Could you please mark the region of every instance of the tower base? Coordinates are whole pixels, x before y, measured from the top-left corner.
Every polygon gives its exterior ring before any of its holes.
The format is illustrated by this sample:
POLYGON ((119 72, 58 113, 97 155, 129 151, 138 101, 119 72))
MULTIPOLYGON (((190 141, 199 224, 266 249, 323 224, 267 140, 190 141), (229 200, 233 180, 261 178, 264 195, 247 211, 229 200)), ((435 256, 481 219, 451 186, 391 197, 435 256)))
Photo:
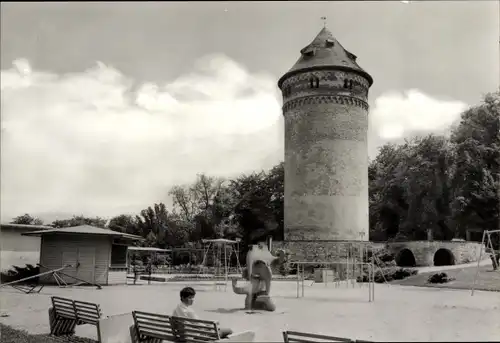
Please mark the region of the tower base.
MULTIPOLYGON (((272 248, 274 256, 278 250, 283 250, 287 255, 287 260, 291 273, 295 273, 295 270, 299 265, 308 278, 320 272, 327 279, 330 274, 338 280, 361 276, 367 272, 366 267, 363 263, 367 263, 371 257, 372 243, 368 241, 354 241, 300 240, 289 240, 285 241, 273 241, 272 248)), ((280 270, 274 271, 283 274, 280 270)))

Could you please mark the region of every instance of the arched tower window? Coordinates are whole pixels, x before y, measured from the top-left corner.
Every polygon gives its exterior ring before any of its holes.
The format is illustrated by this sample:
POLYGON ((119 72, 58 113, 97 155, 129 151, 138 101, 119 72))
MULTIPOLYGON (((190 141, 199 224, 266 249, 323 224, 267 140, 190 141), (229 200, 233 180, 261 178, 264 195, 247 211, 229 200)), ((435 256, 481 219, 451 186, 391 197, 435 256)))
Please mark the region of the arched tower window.
POLYGON ((287 97, 291 94, 291 85, 286 86, 283 90, 283 94, 286 98, 287 97))
POLYGON ((352 89, 353 87, 353 80, 349 80, 349 89, 352 89))
POLYGON ((312 76, 310 79, 310 88, 318 88, 319 86, 319 78, 316 76, 312 76))
POLYGON ((344 83, 343 88, 348 88, 349 87, 348 82, 348 80, 346 79, 344 79, 344 83))

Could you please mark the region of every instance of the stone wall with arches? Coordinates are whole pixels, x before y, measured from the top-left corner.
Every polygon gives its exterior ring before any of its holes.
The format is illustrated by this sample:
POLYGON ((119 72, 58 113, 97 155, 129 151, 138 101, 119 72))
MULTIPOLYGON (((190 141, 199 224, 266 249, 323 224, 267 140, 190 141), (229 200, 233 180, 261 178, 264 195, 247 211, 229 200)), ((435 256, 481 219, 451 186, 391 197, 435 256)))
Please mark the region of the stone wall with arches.
POLYGON ((397 265, 404 267, 435 266, 451 265, 475 262, 479 259, 481 248, 481 243, 476 242, 458 241, 411 241, 409 242, 394 242, 386 244, 386 248, 394 254, 397 265))

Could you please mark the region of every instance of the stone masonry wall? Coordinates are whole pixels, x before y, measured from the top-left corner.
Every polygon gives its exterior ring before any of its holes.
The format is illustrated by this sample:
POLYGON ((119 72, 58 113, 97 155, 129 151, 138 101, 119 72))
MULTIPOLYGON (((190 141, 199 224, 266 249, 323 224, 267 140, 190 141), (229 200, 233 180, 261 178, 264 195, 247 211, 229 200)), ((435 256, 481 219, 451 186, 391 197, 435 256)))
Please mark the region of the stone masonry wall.
POLYGON ((368 155, 367 140, 368 118, 367 106, 364 101, 367 97, 367 81, 353 73, 331 72, 328 79, 323 77, 327 74, 316 73, 319 78, 319 88, 310 88, 310 75, 306 73, 300 74, 284 81, 283 88, 292 87, 284 96, 285 140, 285 198, 284 202, 285 240, 341 240, 364 241, 368 240, 368 155), (345 77, 358 81, 353 89, 344 89, 343 84, 345 77))
MULTIPOLYGON (((319 265, 322 261, 334 262, 335 261, 344 261, 347 257, 351 245, 354 258, 359 261, 362 254, 362 250, 373 249, 371 250, 388 249, 396 256, 406 248, 414 255, 417 267, 422 266, 434 266, 433 260, 435 253, 440 249, 448 249, 453 255, 455 264, 460 264, 472 262, 476 262, 479 258, 481 247, 481 243, 473 242, 429 241, 418 241, 404 242, 382 243, 351 241, 305 241, 273 241, 272 246, 272 250, 275 255, 278 249, 283 249, 289 252, 291 261, 299 261, 318 262, 319 265)), ((485 256, 483 245, 483 256, 485 256)))
POLYGON ((352 242, 346 241, 342 242, 336 241, 273 241, 272 246, 273 255, 279 249, 283 249, 290 252, 290 260, 295 261, 320 262, 324 261, 326 262, 345 261, 351 250, 352 254, 351 257, 359 261, 361 261, 366 248, 371 244, 368 242, 352 242))
MULTIPOLYGON (((409 242, 399 242, 387 243, 387 248, 397 256, 399 254, 406 249, 410 251, 413 255, 417 266, 434 266, 434 257, 437 251, 444 248, 453 254, 455 264, 460 264, 472 262, 476 262, 479 258, 481 247, 481 243, 473 242, 431 241, 413 241, 409 242)), ((483 255, 484 253, 484 245, 483 247, 483 255)))

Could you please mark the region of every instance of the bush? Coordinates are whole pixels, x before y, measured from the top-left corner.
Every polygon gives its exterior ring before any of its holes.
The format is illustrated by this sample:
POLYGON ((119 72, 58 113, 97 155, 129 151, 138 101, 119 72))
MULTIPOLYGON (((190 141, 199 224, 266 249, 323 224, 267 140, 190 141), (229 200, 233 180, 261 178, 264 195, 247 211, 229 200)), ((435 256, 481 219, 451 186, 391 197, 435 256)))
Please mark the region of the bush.
POLYGON ((271 253, 275 256, 279 257, 277 261, 271 265, 271 268, 273 272, 274 273, 278 272, 279 274, 283 276, 287 276, 291 274, 296 274, 297 270, 296 265, 292 266, 290 265, 289 261, 290 253, 288 250, 282 249, 278 249, 274 251, 271 253))
MULTIPOLYGON (((13 268, 7 271, 0 274, 1 282, 5 283, 17 281, 29 277, 34 276, 40 273, 40 269, 37 265, 36 267, 30 264, 27 264, 26 267, 13 266, 13 268)), ((38 278, 33 279, 27 280, 22 283, 33 284, 38 284, 38 278)))
POLYGON ((454 278, 448 277, 449 276, 445 273, 443 272, 441 273, 437 273, 430 276, 429 277, 427 281, 429 283, 436 284, 440 284, 449 282, 455 280, 454 278))
POLYGON ((375 264, 376 265, 381 268, 392 267, 396 267, 395 255, 390 251, 386 249, 381 249, 376 251, 370 252, 368 254, 369 260, 366 262, 371 262, 373 259, 375 264))
MULTIPOLYGON (((406 278, 410 276, 416 275, 419 271, 405 268, 385 268, 376 271, 374 277, 374 282, 379 283, 389 282, 395 280, 401 280, 406 278)), ((368 282, 368 274, 366 270, 362 276, 357 277, 357 282, 368 282)))

